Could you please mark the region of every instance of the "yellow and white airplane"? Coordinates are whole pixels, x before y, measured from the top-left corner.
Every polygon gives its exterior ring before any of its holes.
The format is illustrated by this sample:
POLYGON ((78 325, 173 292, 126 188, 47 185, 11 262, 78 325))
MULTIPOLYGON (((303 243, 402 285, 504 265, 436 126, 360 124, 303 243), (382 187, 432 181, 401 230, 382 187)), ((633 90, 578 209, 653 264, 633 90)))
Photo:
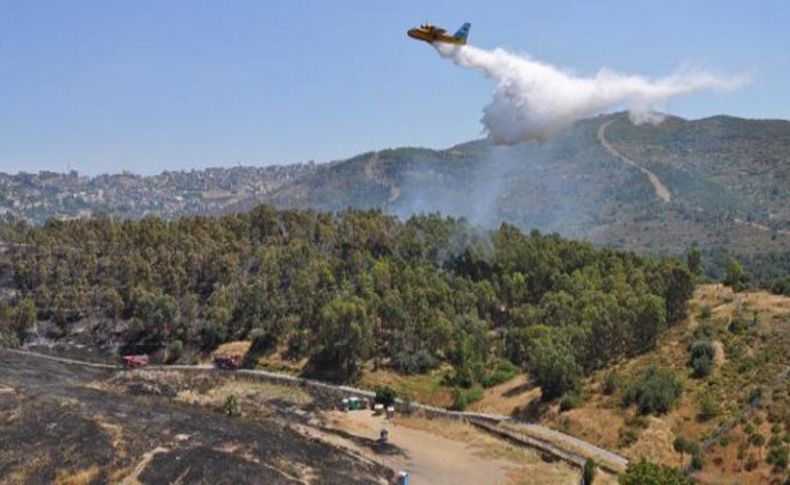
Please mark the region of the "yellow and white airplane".
POLYGON ((419 27, 408 30, 407 34, 412 38, 430 43, 436 42, 440 42, 458 45, 466 45, 471 23, 464 23, 461 27, 455 34, 451 35, 446 34, 447 30, 430 24, 424 24, 419 27))

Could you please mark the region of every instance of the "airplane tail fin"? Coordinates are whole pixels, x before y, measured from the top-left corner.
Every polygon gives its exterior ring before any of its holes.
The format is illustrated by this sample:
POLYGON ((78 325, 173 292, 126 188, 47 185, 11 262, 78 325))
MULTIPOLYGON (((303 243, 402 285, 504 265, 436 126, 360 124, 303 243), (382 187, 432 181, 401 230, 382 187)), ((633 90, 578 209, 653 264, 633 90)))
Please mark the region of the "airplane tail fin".
POLYGON ((454 35, 454 37, 461 39, 466 43, 471 25, 471 24, 467 22, 468 23, 464 23, 454 35))

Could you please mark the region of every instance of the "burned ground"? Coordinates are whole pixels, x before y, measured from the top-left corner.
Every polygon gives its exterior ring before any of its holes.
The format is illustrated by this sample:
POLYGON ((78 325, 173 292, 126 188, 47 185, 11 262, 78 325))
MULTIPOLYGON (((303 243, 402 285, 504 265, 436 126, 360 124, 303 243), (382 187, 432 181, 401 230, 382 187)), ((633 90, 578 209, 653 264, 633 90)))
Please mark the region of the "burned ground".
POLYGON ((116 371, 83 367, 13 354, 0 350, 0 483, 42 483, 53 482, 100 483, 117 482, 168 483, 179 480, 185 483, 376 483, 389 478, 389 470, 324 442, 305 437, 275 415, 270 418, 227 417, 215 408, 185 403, 164 395, 133 393, 111 383, 116 371))

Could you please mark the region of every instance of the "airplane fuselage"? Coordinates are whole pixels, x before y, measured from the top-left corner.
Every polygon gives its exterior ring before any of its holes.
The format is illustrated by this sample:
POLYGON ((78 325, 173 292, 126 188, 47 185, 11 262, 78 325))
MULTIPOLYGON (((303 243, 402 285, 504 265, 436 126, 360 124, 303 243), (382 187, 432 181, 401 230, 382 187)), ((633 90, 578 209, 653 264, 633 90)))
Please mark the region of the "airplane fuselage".
POLYGON ((407 35, 412 38, 430 43, 436 42, 440 42, 458 45, 465 45, 467 39, 450 35, 449 35, 442 29, 425 28, 421 27, 419 28, 413 28, 407 31, 407 35))

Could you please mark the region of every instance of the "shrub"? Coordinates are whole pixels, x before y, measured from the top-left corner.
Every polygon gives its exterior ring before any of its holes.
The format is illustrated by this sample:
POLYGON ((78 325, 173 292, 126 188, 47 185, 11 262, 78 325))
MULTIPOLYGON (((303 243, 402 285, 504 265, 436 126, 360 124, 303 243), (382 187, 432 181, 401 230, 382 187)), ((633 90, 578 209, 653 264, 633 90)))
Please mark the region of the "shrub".
POLYGON ((619 430, 618 436, 618 445, 621 449, 629 446, 634 443, 638 440, 640 431, 638 428, 630 427, 624 427, 619 430))
POLYGON ((585 462, 583 469, 583 473, 582 480, 583 485, 590 485, 593 483, 597 470, 597 463, 594 459, 588 458, 585 462))
POLYGON ((729 331, 734 334, 739 335, 744 333, 747 327, 745 320, 740 315, 736 315, 731 321, 728 327, 729 331))
POLYGON ((750 454, 747 459, 745 466, 745 469, 750 472, 757 468, 758 464, 758 462, 753 455, 750 454))
POLYGON ((745 447, 743 444, 739 444, 737 449, 737 453, 736 458, 740 461, 742 461, 745 457, 745 447))
POLYGON ((707 356, 700 356, 702 357, 695 358, 692 362, 693 373, 694 377, 701 378, 706 377, 710 375, 713 369, 713 362, 711 358, 707 356))
POLYGON ((690 347, 690 362, 694 372, 694 376, 700 378, 708 376, 712 372, 713 366, 713 360, 716 354, 716 350, 711 341, 707 340, 699 340, 692 343, 690 347))
POLYGON ((385 406, 392 406, 395 402, 396 397, 396 393, 390 386, 384 386, 386 387, 381 387, 376 390, 375 401, 377 403, 383 404, 385 406))
POLYGON ((790 296, 790 276, 782 278, 778 278, 774 280, 771 286, 771 291, 776 294, 790 296))
POLYGON ((788 465, 788 448, 786 445, 781 447, 775 447, 770 450, 766 458, 766 463, 773 465, 776 470, 785 470, 788 465))
POLYGON ((760 448, 765 445, 766 440, 764 436, 759 433, 755 433, 750 436, 749 437, 749 442, 756 447, 760 448))
POLYGON ((436 367, 438 363, 437 359, 428 351, 423 348, 413 353, 405 352, 407 351, 399 352, 393 359, 393 364, 397 371, 404 374, 409 374, 424 373, 428 372, 436 367))
POLYGON ((0 331, 0 347, 6 347, 10 348, 15 349, 19 348, 19 341, 16 335, 12 332, 0 331))
POLYGON ((468 390, 464 390, 460 388, 454 388, 453 393, 453 402, 450 408, 451 410, 460 411, 464 411, 471 404, 483 398, 484 394, 481 388, 476 387, 468 390))
POLYGON ((659 370, 651 366, 640 379, 629 386, 623 396, 623 405, 628 406, 636 403, 639 414, 662 414, 671 410, 682 391, 682 386, 672 373, 659 370))
POLYGON ((698 419, 701 421, 707 421, 719 415, 719 404, 711 392, 705 392, 700 399, 700 409, 698 415, 698 419))
POLYGON ((709 340, 717 336, 717 331, 715 327, 708 322, 700 322, 694 332, 694 338, 701 340, 709 340))
POLYGON ((184 345, 182 341, 177 339, 171 342, 168 347, 168 361, 173 362, 177 361, 181 355, 183 351, 184 345))
POLYGON ((230 417, 238 415, 239 411, 239 407, 237 397, 233 394, 229 394, 226 398, 223 408, 226 415, 230 417))
POLYGON ((619 476, 619 483, 622 485, 692 485, 695 483, 692 479, 687 477, 680 471, 667 466, 648 462, 643 459, 637 462, 633 460, 628 466, 625 473, 619 476))
POLYGON ((605 395, 609 395, 613 394, 620 386, 620 377, 614 372, 610 372, 606 377, 603 383, 602 389, 605 395))
POLYGON ((702 320, 708 320, 710 319, 712 315, 712 311, 710 306, 706 305, 701 308, 699 315, 699 319, 702 320))
POLYGON ((750 393, 749 399, 749 403, 753 405, 758 405, 761 400, 762 400, 763 394, 763 389, 760 387, 755 387, 750 393))
POLYGON ((575 395, 567 394, 560 399, 559 406, 560 412, 564 412, 576 408, 578 405, 578 399, 575 395))
POLYGON ((499 360, 495 365, 493 371, 484 375, 481 381, 482 385, 487 388, 492 387, 505 382, 513 378, 519 373, 520 369, 509 361, 507 360, 499 360))
POLYGON ((704 465, 704 460, 701 453, 696 453, 692 455, 691 466, 693 469, 698 471, 703 469, 704 465))
POLYGON ((680 465, 682 468, 683 456, 689 449, 690 447, 690 442, 681 436, 677 436, 673 442, 673 449, 679 454, 680 458, 680 465))

